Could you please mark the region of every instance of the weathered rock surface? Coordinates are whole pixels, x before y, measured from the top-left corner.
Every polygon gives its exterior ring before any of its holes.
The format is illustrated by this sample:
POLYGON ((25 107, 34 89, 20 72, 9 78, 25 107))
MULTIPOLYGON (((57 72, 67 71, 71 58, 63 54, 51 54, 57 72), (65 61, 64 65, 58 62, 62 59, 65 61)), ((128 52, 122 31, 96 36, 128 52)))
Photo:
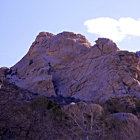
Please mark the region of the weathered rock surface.
POLYGON ((87 41, 85 37, 79 34, 75 34, 70 32, 63 32, 59 34, 55 35, 51 34, 52 33, 41 32, 31 46, 27 54, 14 66, 9 69, 6 76, 12 84, 13 82, 18 86, 24 89, 28 89, 29 91, 41 94, 48 96, 56 96, 60 95, 66 97, 73 97, 77 99, 88 101, 93 101, 98 100, 101 102, 105 101, 109 98, 115 96, 134 95, 140 98, 140 60, 137 54, 132 52, 124 51, 119 50, 115 43, 108 39, 103 38, 99 38, 94 46, 93 46, 87 41))

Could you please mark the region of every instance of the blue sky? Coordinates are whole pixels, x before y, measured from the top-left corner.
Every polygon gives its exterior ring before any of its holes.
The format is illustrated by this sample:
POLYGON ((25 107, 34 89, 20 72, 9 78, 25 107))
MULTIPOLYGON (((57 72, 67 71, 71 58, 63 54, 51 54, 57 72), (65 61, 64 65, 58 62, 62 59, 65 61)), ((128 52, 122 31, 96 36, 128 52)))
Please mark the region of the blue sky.
POLYGON ((34 40, 37 34, 42 31, 50 32, 56 34, 63 31, 71 31, 76 33, 80 33, 86 36, 87 39, 93 44, 96 39, 101 36, 106 37, 106 35, 113 38, 121 50, 125 50, 134 51, 140 50, 140 37, 139 33, 140 27, 140 0, 119 0, 115 1, 111 0, 58 0, 0 0, 0 67, 5 66, 9 67, 13 65, 21 59, 27 52, 31 44, 34 40), (106 30, 102 33, 100 30, 101 28, 105 29, 107 28, 112 35, 106 33, 106 30), (116 35, 121 35, 124 37, 116 39, 116 35), (125 22, 120 22, 123 17, 125 22), (102 22, 100 22, 99 18, 103 18, 102 22), (111 30, 119 30, 116 32, 111 30), (122 33, 118 32, 122 29, 122 33), (132 24, 134 26, 131 28, 132 24), (93 22, 86 22, 91 21, 93 22))

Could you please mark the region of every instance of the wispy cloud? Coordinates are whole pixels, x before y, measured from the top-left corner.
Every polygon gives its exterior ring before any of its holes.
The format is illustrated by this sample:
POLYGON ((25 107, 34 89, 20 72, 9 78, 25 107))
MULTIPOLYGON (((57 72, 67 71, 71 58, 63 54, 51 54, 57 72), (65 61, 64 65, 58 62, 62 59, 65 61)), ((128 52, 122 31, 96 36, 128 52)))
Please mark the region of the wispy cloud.
POLYGON ((126 37, 128 36, 126 35, 136 36, 140 36, 140 19, 136 20, 132 18, 128 17, 129 18, 121 18, 118 20, 112 18, 106 17, 99 17, 101 18, 97 18, 85 21, 84 24, 88 28, 88 32, 91 33, 99 35, 100 37, 104 37, 109 38, 116 42, 120 42, 121 41, 126 37))

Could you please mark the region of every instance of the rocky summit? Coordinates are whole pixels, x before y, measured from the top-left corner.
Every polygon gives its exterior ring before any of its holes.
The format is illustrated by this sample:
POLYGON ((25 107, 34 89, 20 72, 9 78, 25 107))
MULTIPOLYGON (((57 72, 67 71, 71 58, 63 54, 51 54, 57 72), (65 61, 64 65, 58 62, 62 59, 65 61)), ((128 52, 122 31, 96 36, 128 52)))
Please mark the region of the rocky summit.
POLYGON ((134 95, 140 97, 140 60, 137 54, 132 52, 124 51, 120 51, 114 42, 108 39, 104 38, 99 38, 95 41, 96 43, 93 47, 83 35, 71 33, 72 32, 63 32, 59 34, 55 35, 51 34, 52 33, 41 32, 37 37, 31 46, 27 54, 15 65, 8 70, 6 76, 10 83, 15 83, 18 87, 29 90, 29 91, 47 96, 58 96, 60 95, 64 97, 74 97, 74 98, 86 101, 93 101, 98 100, 102 102, 106 101, 109 97, 117 96, 134 95))
POLYGON ((10 68, 4 67, 0 68, 0 140, 80 140, 140 140, 140 59, 139 52, 135 53, 126 51, 121 51, 112 40, 104 38, 99 38, 95 41, 95 45, 92 46, 83 35, 70 32, 63 32, 56 35, 46 32, 41 32, 35 39, 26 55, 16 64, 10 68))

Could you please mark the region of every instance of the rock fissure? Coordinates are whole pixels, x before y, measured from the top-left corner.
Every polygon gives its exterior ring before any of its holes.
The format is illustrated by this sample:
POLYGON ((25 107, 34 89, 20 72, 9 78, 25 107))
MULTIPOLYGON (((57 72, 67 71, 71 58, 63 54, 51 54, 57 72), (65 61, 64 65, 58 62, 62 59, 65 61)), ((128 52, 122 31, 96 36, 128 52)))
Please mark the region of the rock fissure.
MULTIPOLYGON (((98 44, 97 46, 96 46, 101 53, 101 57, 102 56, 104 55, 102 50, 104 49, 99 48, 98 44)), ((103 48, 103 44, 101 47, 103 48)))
POLYGON ((51 75, 53 71, 53 69, 49 61, 48 63, 48 68, 49 66, 48 71, 48 75, 51 75))

